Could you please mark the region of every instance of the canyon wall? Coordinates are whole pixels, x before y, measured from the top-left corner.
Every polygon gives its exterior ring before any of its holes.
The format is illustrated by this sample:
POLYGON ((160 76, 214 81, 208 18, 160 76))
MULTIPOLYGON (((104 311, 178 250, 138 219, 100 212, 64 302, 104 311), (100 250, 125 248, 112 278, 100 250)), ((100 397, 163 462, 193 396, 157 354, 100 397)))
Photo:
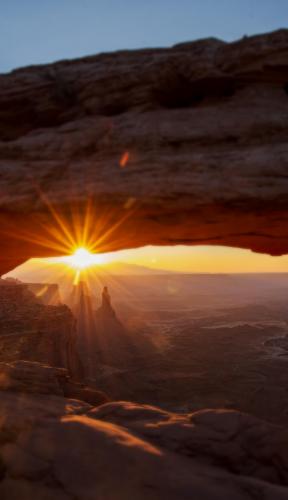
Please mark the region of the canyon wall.
POLYGON ((20 360, 36 361, 58 367, 66 368, 71 375, 76 378, 82 378, 82 366, 77 353, 76 322, 68 307, 64 305, 50 306, 45 305, 32 294, 24 284, 10 283, 0 279, 0 361, 9 362, 20 360))

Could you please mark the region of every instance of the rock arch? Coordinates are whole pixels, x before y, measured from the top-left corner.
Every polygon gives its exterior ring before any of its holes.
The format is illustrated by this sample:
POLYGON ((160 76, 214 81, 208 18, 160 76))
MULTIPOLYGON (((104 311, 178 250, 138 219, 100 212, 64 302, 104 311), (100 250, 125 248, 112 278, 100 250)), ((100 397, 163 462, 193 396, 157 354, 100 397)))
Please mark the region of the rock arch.
POLYGON ((113 250, 150 244, 218 244, 236 246, 277 255, 288 253, 288 145, 287 141, 288 113, 287 86, 288 76, 288 29, 251 37, 231 43, 210 39, 181 44, 165 49, 149 49, 102 54, 71 61, 63 61, 48 65, 27 67, 0 76, 0 275, 32 256, 48 256, 60 252, 47 243, 47 228, 55 223, 46 200, 65 218, 76 205, 81 211, 90 196, 98 216, 109 213, 109 224, 116 224, 113 237, 106 240, 104 249, 113 250), (120 161, 126 151, 126 161, 120 161), (117 224, 123 217, 126 223, 117 224))

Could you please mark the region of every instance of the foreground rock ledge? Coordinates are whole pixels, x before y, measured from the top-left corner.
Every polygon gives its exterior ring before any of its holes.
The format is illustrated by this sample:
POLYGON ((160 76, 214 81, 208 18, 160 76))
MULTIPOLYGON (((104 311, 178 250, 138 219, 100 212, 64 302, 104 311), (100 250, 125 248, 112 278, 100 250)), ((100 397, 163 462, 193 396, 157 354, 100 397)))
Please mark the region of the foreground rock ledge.
POLYGON ((280 427, 269 424, 254 417, 236 411, 222 410, 206 410, 181 415, 168 412, 152 406, 126 402, 114 402, 102 404, 99 398, 91 405, 80 400, 80 391, 76 396, 64 397, 63 370, 25 361, 0 365, 0 388, 1 404, 0 427, 0 500, 20 499, 25 500, 68 500, 76 498, 80 500, 123 500, 132 499, 199 500, 252 500, 287 500, 288 470, 287 431, 280 427))
POLYGON ((62 253, 48 229, 59 224, 48 207, 50 203, 64 219, 77 208, 80 218, 90 197, 98 220, 93 225, 97 239, 113 224, 126 219, 101 240, 100 251, 151 244, 163 245, 180 244, 216 244, 237 246, 277 255, 288 253, 288 149, 287 138, 288 116, 288 30, 281 30, 274 33, 245 38, 232 44, 210 39, 181 44, 168 49, 149 49, 102 54, 77 60, 20 69, 0 77, 0 229, 1 253, 0 274, 30 257, 62 253))

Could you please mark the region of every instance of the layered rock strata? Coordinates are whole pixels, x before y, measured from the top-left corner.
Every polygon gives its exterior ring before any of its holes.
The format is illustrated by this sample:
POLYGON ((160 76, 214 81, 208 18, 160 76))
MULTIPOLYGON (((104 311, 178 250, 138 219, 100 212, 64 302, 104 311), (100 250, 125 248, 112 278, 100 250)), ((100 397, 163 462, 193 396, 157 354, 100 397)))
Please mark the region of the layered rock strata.
POLYGON ((95 208, 94 233, 103 251, 144 245, 203 244, 233 245, 276 255, 287 253, 288 249, 288 183, 287 178, 288 156, 287 138, 288 110, 288 30, 282 30, 272 33, 250 37, 231 43, 210 39, 181 44, 165 49, 148 49, 102 54, 81 59, 19 69, 0 77, 0 230, 1 248, 0 273, 4 273, 29 257, 59 253, 70 245, 66 235, 59 227, 59 214, 73 235, 73 222, 69 215, 75 211, 84 217, 88 196, 95 208), (54 237, 57 226, 61 236, 54 237))
POLYGON ((0 457, 0 495, 3 500, 18 498, 29 500, 34 497, 40 500, 67 500, 74 498, 81 500, 125 500, 129 498, 158 500, 164 498, 168 500, 191 499, 216 500, 220 499, 247 500, 253 499, 286 500, 288 492, 287 486, 288 480, 287 431, 250 416, 234 411, 209 410, 179 415, 161 410, 155 407, 125 402, 107 403, 96 408, 82 401, 66 398, 59 394, 44 394, 38 371, 34 371, 38 378, 33 384, 33 391, 25 392, 25 384, 17 385, 18 376, 12 373, 23 369, 27 375, 27 367, 17 364, 8 368, 10 383, 5 389, 1 380, 0 457))
POLYGON ((19 360, 25 360, 36 361, 58 367, 66 368, 73 377, 81 378, 83 374, 82 365, 78 355, 75 319, 68 307, 64 305, 54 306, 47 306, 40 302, 26 285, 0 280, 0 361, 9 362, 19 360))

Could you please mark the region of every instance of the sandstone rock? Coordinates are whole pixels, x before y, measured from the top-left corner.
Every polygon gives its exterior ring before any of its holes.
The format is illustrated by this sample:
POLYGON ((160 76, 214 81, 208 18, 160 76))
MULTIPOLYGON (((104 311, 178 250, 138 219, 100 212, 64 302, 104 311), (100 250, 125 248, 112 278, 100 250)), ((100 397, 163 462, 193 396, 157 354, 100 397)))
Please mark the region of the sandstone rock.
POLYGON ((286 133, 288 121, 288 30, 243 39, 229 44, 213 39, 181 44, 168 49, 151 49, 118 52, 47 65, 24 68, 0 76, 0 200, 1 274, 32 256, 50 255, 61 252, 50 233, 57 228, 65 251, 70 245, 55 216, 55 209, 75 235, 69 215, 77 205, 80 214, 85 211, 88 194, 95 209, 95 216, 91 223, 101 251, 151 244, 216 244, 238 246, 278 255, 288 251, 287 216, 287 162, 288 154, 286 133))
POLYGON ((81 378, 83 372, 77 349, 77 344, 75 320, 70 310, 65 305, 49 306, 42 304, 28 289, 26 285, 0 280, 0 361, 9 362, 23 359, 33 361, 37 361, 55 366, 67 368, 75 378, 81 378))
POLYGON ((139 421, 143 423, 151 422, 155 421, 159 422, 163 420, 169 420, 172 414, 171 413, 149 405, 141 405, 136 403, 119 401, 101 405, 101 408, 93 409, 89 415, 91 417, 101 419, 121 425, 123 424, 129 427, 129 422, 130 420, 134 426, 139 421))
MULTIPOLYGON (((120 368, 126 371, 134 367, 139 357, 136 347, 136 343, 138 343, 138 352, 141 340, 135 340, 118 318, 116 313, 111 304, 111 299, 106 286, 102 294, 100 307, 95 310, 95 301, 97 304, 97 298, 93 297, 93 289, 90 289, 87 283, 80 281, 78 285, 74 286, 71 294, 67 301, 72 310, 77 322, 77 328, 78 345, 80 356, 83 361, 83 369, 86 378, 99 380, 99 376, 103 366, 108 367, 120 368)), ((115 382, 113 379, 110 384, 115 387, 115 382)), ((103 390, 109 390, 109 385, 103 390)), ((117 398, 117 394, 113 396, 117 398)))
POLYGON ((256 477, 276 483, 288 485, 288 432, 282 428, 264 422, 255 417, 235 411, 223 410, 204 410, 188 415, 178 415, 162 411, 146 405, 140 405, 123 402, 109 403, 92 410, 87 414, 92 418, 103 419, 125 427, 141 436, 162 447, 187 456, 195 457, 202 463, 219 466, 233 473, 256 477))
MULTIPOLYGON (((286 476, 267 476, 264 481, 259 479, 259 468, 277 470, 281 462, 273 458, 275 450, 270 448, 265 461, 255 456, 255 469, 251 468, 250 477, 243 471, 228 471, 225 461, 212 465, 203 459, 201 447, 189 455, 183 447, 184 435, 189 446, 192 433, 205 424, 207 435, 206 443, 215 439, 215 448, 227 439, 226 426, 215 422, 221 414, 211 413, 178 416, 150 407, 128 403, 113 403, 94 409, 82 403, 55 396, 28 394, 21 400, 18 393, 4 392, 0 423, 0 461, 1 465, 0 492, 2 500, 37 498, 43 500, 79 498, 79 500, 96 500, 159 499, 176 500, 183 499, 224 500, 248 500, 252 499, 283 500, 287 498, 287 487, 271 483, 284 483, 286 476), (161 428, 167 424, 170 428, 170 441, 174 441, 174 446, 170 446, 167 434, 164 440, 161 428), (171 426, 171 419, 181 431, 177 437, 171 426), (109 422, 109 415, 119 419, 119 424, 109 422), (160 430, 157 436, 148 430, 159 426, 160 430)), ((242 426, 245 431, 250 417, 231 412, 221 415, 230 430, 236 426, 228 420, 247 418, 247 423, 242 426)), ((276 428, 267 424, 266 431, 271 434, 276 428)), ((259 426, 263 430, 263 423, 258 421, 259 426)), ((237 439, 241 441, 241 431, 237 439)))
POLYGON ((87 386, 83 383, 77 382, 70 377, 67 370, 63 368, 57 368, 35 362, 25 361, 20 360, 12 363, 0 363, 0 391, 12 391, 28 393, 33 393, 55 395, 82 400, 94 406, 107 402, 108 398, 103 392, 97 391, 87 386))
POLYGON ((60 293, 58 284, 42 283, 26 283, 28 289, 38 297, 43 304, 48 305, 61 305, 61 300, 60 293))
POLYGON ((95 352, 95 358, 98 362, 108 366, 121 367, 127 370, 127 368, 134 366, 138 354, 133 336, 125 329, 125 327, 118 318, 111 304, 111 299, 107 287, 104 287, 102 295, 101 305, 97 310, 95 314, 95 327, 93 343, 93 348, 95 352))

